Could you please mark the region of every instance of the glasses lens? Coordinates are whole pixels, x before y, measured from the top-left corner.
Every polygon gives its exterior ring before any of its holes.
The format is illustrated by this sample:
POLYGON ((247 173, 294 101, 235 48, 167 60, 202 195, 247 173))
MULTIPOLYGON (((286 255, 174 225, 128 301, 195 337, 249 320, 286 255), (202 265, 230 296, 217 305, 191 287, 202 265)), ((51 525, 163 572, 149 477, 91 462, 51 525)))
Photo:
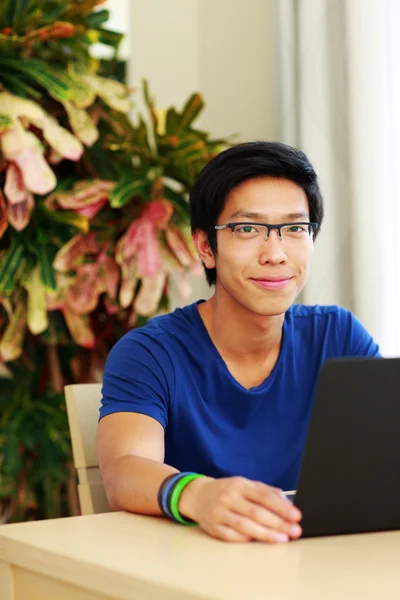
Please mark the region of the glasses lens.
POLYGON ((234 236, 236 240, 250 241, 250 240, 262 242, 267 236, 267 229, 264 225, 248 224, 237 224, 234 229, 234 236))
POLYGON ((289 225, 285 225, 281 230, 283 239, 288 242, 301 243, 310 241, 313 230, 311 224, 300 224, 294 223, 289 225))
MULTIPOLYGON (((261 246, 268 237, 268 229, 265 225, 249 223, 241 223, 234 226, 233 235, 236 241, 258 244, 261 246)), ((312 224, 292 223, 281 227, 281 238, 283 242, 296 244, 307 243, 312 239, 313 229, 311 225, 312 224)))

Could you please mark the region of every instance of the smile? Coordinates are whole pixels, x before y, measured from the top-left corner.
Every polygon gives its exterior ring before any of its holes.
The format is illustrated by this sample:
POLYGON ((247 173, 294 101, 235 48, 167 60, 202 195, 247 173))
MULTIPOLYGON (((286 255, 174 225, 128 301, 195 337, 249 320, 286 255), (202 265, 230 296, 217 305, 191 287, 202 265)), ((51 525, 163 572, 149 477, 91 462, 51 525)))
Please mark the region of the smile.
POLYGON ((251 279, 253 282, 263 288, 273 290, 282 289, 288 285, 293 277, 288 278, 277 278, 255 279, 251 279))

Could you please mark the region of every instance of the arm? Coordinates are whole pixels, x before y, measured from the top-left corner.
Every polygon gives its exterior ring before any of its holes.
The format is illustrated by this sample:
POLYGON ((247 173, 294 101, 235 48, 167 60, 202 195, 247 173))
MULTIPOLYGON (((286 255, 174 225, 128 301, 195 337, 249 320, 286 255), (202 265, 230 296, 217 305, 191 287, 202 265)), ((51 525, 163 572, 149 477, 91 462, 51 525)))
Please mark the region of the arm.
MULTIPOLYGON (((157 496, 160 485, 172 473, 178 472, 176 468, 164 464, 164 429, 167 425, 169 393, 168 377, 147 347, 141 347, 127 339, 111 352, 104 372, 102 412, 97 434, 97 455, 105 489, 110 506, 114 510, 125 510, 143 514, 160 515, 157 496)), ((250 481, 239 476, 215 480, 207 477, 190 482, 182 493, 179 504, 179 510, 183 516, 198 522, 201 528, 211 536, 228 541, 247 541, 253 539, 271 542, 285 541, 301 536, 301 529, 297 524, 302 514, 288 501, 281 496, 280 491, 263 483, 250 481)))
MULTIPOLYGON (((232 477, 215 480, 211 478, 198 479, 188 485, 182 494, 179 509, 183 516, 195 520, 210 536, 229 541, 248 541, 252 539, 271 542, 277 542, 299 537, 301 529, 296 525, 301 516, 299 511, 280 496, 280 491, 264 484, 239 477, 232 477)), ((103 418, 99 425, 97 439, 97 452, 104 485, 110 506, 114 510, 125 510, 142 514, 161 515, 157 500, 158 489, 166 477, 178 470, 163 463, 164 453, 164 430, 157 421, 145 415, 125 413, 119 413, 103 418)))
POLYGON ((172 473, 178 470, 163 463, 164 457, 164 430, 160 423, 154 419, 145 415, 133 413, 115 413, 105 417, 100 421, 97 434, 97 453, 104 486, 110 507, 114 510, 125 510, 145 514, 157 515, 161 514, 157 501, 157 493, 162 481, 172 473))

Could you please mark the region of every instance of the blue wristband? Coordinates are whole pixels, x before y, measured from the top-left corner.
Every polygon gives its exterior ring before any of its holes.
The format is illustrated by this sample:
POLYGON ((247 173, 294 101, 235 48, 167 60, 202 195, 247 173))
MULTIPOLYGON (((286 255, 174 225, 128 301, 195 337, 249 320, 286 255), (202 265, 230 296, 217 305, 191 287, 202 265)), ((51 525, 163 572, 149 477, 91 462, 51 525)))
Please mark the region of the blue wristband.
POLYGON ((167 515, 170 519, 175 520, 173 515, 169 508, 168 503, 168 498, 169 492, 177 480, 178 481, 181 477, 185 475, 181 473, 177 473, 174 477, 170 479, 166 486, 164 487, 161 498, 161 503, 163 512, 167 515))
POLYGON ((166 516, 175 521, 176 520, 170 509, 169 504, 169 498, 171 490, 173 489, 178 481, 190 474, 194 474, 191 472, 182 472, 178 473, 168 481, 167 485, 163 488, 161 496, 161 506, 162 510, 166 516))

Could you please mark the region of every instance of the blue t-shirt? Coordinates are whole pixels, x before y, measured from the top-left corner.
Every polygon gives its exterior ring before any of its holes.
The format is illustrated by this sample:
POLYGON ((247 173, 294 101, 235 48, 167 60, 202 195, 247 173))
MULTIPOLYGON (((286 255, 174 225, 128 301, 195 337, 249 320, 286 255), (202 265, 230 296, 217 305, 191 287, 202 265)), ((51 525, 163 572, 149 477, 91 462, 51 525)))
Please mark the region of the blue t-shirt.
POLYGON ((318 373, 323 363, 329 358, 349 356, 379 356, 378 346, 352 313, 336 306, 313 306, 293 305, 285 314, 280 354, 272 372, 262 384, 248 390, 234 379, 212 341, 194 303, 170 314, 154 318, 144 327, 132 330, 117 342, 108 356, 103 379, 103 394, 100 417, 117 412, 134 412, 147 415, 159 421, 165 430, 165 462, 182 471, 192 471, 215 477, 240 475, 288 490, 296 487, 318 373))

